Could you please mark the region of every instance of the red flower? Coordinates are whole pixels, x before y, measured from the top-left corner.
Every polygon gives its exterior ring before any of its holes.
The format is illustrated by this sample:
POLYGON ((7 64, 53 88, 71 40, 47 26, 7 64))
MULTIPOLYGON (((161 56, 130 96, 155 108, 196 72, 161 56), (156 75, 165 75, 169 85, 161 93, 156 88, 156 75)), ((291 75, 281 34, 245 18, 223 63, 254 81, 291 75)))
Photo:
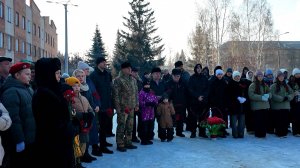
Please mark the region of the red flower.
POLYGON ((112 117, 113 115, 113 110, 110 108, 109 107, 106 111, 107 116, 112 117))
POLYGON ((67 101, 69 104, 71 101, 72 104, 76 102, 74 100, 75 94, 73 90, 66 90, 63 94, 64 97, 67 101))
POLYGON ((124 111, 127 115, 128 114, 130 113, 130 109, 127 107, 125 107, 124 111))
POLYGON ((222 119, 217 117, 211 117, 207 119, 207 123, 210 125, 219 124, 223 124, 226 122, 222 119))

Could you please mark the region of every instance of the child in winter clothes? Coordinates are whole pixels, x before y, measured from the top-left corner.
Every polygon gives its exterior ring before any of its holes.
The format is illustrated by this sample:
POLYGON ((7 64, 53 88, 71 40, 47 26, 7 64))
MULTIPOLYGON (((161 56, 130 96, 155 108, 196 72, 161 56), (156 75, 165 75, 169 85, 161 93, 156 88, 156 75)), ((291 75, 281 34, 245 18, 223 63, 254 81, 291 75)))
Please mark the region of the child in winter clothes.
POLYGON ((141 124, 141 128, 139 132, 139 135, 141 139, 141 143, 142 145, 146 145, 153 144, 152 140, 151 142, 152 129, 151 124, 154 119, 154 108, 158 103, 158 98, 153 94, 155 93, 150 92, 150 81, 147 81, 147 80, 143 82, 143 88, 139 93, 139 99, 141 118, 142 123, 141 124))
MULTIPOLYGON (((92 125, 92 121, 94 117, 94 113, 87 99, 88 98, 86 98, 80 94, 80 82, 77 78, 73 77, 69 77, 68 79, 67 77, 65 81, 70 87, 71 85, 75 93, 74 104, 72 104, 72 108, 75 110, 77 119, 79 120, 80 124, 79 138, 80 144, 80 148, 83 155, 86 150, 86 145, 89 141, 89 131, 92 125)), ((79 158, 76 158, 76 163, 79 164, 80 164, 79 158)))
POLYGON ((174 134, 173 127, 173 121, 172 116, 176 115, 175 114, 175 111, 173 105, 168 100, 168 96, 166 95, 164 95, 161 102, 159 104, 157 108, 157 114, 159 117, 159 126, 161 127, 161 131, 158 133, 160 134, 159 137, 160 137, 162 142, 163 142, 167 139, 168 142, 172 141, 173 137, 173 132, 174 134))

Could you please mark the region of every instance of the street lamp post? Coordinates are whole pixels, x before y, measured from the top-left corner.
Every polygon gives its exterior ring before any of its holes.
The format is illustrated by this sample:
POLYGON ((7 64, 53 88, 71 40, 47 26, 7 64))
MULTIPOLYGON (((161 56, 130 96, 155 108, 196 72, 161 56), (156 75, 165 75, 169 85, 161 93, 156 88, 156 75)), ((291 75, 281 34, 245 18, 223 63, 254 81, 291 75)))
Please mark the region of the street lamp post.
POLYGON ((65 13, 65 54, 64 59, 65 57, 64 62, 64 72, 68 74, 68 63, 69 59, 68 54, 68 27, 67 14, 68 10, 67 9, 68 5, 76 6, 77 7, 78 5, 71 4, 70 1, 71 0, 68 0, 68 1, 64 3, 65 2, 60 2, 48 1, 45 2, 49 3, 53 3, 60 4, 64 5, 65 13))
POLYGON ((281 65, 280 60, 280 47, 281 49, 280 44, 280 36, 286 34, 290 33, 289 32, 285 32, 283 33, 278 35, 278 42, 277 40, 278 46, 278 69, 280 69, 280 63, 281 65))

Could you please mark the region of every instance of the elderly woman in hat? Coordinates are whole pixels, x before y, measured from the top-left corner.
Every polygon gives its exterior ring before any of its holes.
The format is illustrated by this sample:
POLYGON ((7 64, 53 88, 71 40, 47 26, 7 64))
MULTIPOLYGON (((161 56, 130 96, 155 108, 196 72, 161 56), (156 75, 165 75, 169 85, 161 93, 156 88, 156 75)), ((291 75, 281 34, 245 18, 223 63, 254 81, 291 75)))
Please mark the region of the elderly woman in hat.
POLYGON ((6 153, 4 160, 3 165, 14 167, 23 167, 30 166, 31 162, 33 159, 33 148, 35 141, 36 130, 36 126, 34 116, 32 110, 32 98, 33 92, 30 86, 31 73, 30 68, 30 63, 24 63, 20 62, 15 64, 10 68, 9 73, 12 75, 8 77, 6 81, 2 87, 1 101, 8 111, 12 121, 12 126, 2 135, 3 141, 3 145, 6 153))

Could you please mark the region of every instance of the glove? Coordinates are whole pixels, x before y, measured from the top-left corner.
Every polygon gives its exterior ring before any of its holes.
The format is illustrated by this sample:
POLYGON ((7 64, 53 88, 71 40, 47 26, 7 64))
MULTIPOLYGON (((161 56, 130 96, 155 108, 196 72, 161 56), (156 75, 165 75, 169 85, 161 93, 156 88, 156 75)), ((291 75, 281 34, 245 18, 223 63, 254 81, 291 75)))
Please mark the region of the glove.
POLYGON ((108 117, 112 117, 113 115, 113 110, 110 108, 109 107, 106 111, 106 113, 108 117))
POLYGON ((240 104, 242 104, 242 97, 239 97, 237 98, 240 104))
POLYGON ((242 97, 241 98, 241 104, 243 104, 246 100, 246 98, 242 97))
POLYGON ((264 96, 262 96, 262 101, 263 101, 267 102, 268 100, 269 99, 264 96))
POLYGON ((130 110, 127 106, 124 110, 125 113, 128 114, 130 113, 130 110))
POLYGON ((286 95, 283 100, 283 102, 287 101, 288 99, 288 97, 286 95))
POLYGON ((263 96, 268 99, 270 98, 270 95, 268 94, 264 94, 263 96))
POLYGON ((25 147, 25 145, 24 141, 21 142, 16 145, 16 152, 20 152, 24 151, 25 147))

